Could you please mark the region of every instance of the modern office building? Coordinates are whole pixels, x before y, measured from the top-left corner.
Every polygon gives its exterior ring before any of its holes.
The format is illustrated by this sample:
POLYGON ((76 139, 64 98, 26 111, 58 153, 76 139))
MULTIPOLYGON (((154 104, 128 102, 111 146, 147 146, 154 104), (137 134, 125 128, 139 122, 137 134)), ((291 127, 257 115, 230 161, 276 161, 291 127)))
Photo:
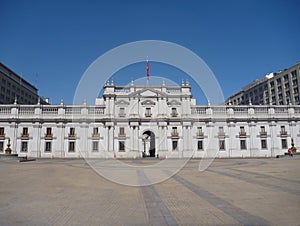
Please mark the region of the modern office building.
POLYGON ((138 86, 132 83, 128 86, 117 86, 113 84, 105 84, 103 98, 97 98, 95 105, 90 106, 86 104, 78 105, 43 105, 39 104, 31 105, 23 105, 13 104, 0 106, 0 152, 4 152, 6 146, 10 138, 12 152, 25 156, 40 158, 140 158, 148 156, 165 158, 212 157, 271 157, 285 153, 292 144, 300 146, 300 105, 292 105, 275 106, 267 105, 253 105, 241 106, 237 105, 203 106, 196 105, 196 101, 192 97, 190 83, 184 83, 180 86, 167 86, 163 83, 159 86, 138 86))
POLYGON ((298 63, 293 66, 277 73, 271 73, 251 83, 245 87, 239 92, 233 95, 226 100, 226 104, 241 105, 247 105, 251 104, 258 105, 288 105, 286 104, 299 105, 300 103, 300 96, 299 92, 300 82, 300 63, 298 63))
POLYGON ((16 101, 19 104, 37 104, 39 100, 42 104, 47 104, 47 102, 43 98, 39 98, 38 92, 37 88, 21 77, 9 68, 0 62, 0 104, 12 104, 16 101))

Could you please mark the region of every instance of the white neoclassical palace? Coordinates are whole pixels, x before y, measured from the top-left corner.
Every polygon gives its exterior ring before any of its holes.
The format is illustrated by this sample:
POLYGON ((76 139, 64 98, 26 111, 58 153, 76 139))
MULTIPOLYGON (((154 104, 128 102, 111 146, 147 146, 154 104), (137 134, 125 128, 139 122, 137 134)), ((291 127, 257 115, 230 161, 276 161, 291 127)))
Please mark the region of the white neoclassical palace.
POLYGON ((117 86, 113 84, 105 84, 103 98, 97 98, 95 105, 52 105, 20 105, 16 104, 6 105, 0 105, 0 153, 4 151, 10 138, 12 153, 17 153, 21 156, 25 156, 40 158, 76 158, 80 157, 97 158, 133 158, 152 157, 173 158, 196 157, 274 157, 287 151, 293 138, 296 147, 300 145, 300 106, 287 105, 283 106, 256 106, 252 105, 244 106, 225 105, 215 106, 196 106, 196 100, 192 98, 190 84, 186 83, 179 86, 167 86, 163 83, 159 86, 139 86, 132 83, 128 86, 117 86))

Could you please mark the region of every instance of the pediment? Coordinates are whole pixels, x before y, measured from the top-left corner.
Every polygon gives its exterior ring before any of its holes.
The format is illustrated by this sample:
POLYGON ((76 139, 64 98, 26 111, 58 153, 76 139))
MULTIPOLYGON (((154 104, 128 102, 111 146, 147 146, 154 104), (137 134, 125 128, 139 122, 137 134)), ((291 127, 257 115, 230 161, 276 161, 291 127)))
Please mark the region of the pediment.
POLYGON ((130 104, 130 103, 124 100, 119 100, 115 102, 115 105, 120 106, 126 106, 130 104))
POLYGON ((151 105, 152 106, 156 104, 154 101, 150 100, 145 100, 141 102, 141 105, 151 105))
POLYGON ((160 91, 150 88, 144 88, 146 89, 139 90, 135 92, 130 95, 132 97, 144 97, 153 98, 162 97, 166 97, 166 94, 160 91))
POLYGON ((181 104, 182 103, 176 100, 172 100, 166 103, 170 106, 180 106, 181 104))

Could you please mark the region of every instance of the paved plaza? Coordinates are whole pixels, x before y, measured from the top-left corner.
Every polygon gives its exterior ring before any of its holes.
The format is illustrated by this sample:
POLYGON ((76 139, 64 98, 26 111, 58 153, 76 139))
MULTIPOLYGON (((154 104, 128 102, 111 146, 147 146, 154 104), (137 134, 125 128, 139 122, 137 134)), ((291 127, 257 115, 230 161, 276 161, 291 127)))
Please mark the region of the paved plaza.
MULTIPOLYGON (((300 225, 300 158, 243 159, 216 159, 208 169, 202 172, 198 171, 199 160, 190 160, 184 168, 174 176, 163 182, 149 186, 137 187, 126 186, 114 183, 98 175, 84 160, 40 159, 36 161, 24 162, 9 160, 0 162, 0 225, 300 225)), ((155 164, 161 160, 155 159, 143 160, 123 160, 129 164, 155 164)))

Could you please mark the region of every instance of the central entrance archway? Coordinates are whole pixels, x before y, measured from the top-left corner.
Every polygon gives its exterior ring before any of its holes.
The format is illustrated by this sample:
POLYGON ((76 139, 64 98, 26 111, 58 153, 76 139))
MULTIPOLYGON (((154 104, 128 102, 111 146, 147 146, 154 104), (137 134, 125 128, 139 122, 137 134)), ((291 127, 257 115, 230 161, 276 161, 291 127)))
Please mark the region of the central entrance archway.
POLYGON ((151 131, 148 130, 143 133, 144 141, 144 152, 143 156, 146 157, 155 157, 155 134, 151 131))

